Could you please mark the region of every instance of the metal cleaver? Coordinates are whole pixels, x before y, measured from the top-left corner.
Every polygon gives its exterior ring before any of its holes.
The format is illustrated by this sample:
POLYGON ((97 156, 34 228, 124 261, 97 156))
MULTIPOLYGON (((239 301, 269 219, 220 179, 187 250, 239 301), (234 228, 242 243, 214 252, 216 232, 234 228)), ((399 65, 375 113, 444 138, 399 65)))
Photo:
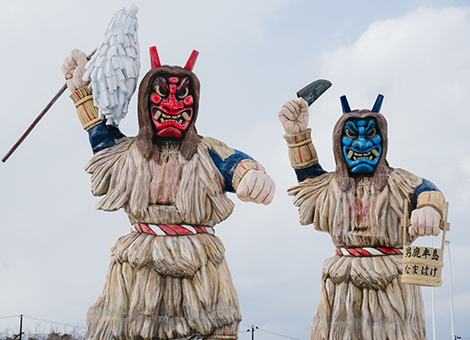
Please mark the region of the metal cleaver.
POLYGON ((309 84, 297 92, 297 97, 301 97, 305 100, 306 100, 309 106, 314 102, 328 89, 333 85, 330 81, 323 79, 319 79, 309 84))

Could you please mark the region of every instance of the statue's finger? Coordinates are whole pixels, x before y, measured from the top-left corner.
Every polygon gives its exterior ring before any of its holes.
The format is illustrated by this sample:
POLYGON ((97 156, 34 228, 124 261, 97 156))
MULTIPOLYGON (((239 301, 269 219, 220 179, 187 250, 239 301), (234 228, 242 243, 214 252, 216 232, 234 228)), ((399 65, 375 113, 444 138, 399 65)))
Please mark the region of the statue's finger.
POLYGON ((288 109, 294 116, 298 115, 300 111, 298 106, 296 102, 292 102, 294 101, 292 100, 290 101, 288 101, 285 105, 284 103, 284 107, 288 109))
POLYGON ((296 118, 292 112, 288 109, 286 108, 280 109, 279 116, 281 120, 282 118, 287 121, 292 121, 296 119, 296 118))
POLYGON ((70 79, 72 76, 72 72, 73 74, 72 70, 68 69, 65 65, 61 65, 61 70, 63 74, 66 78, 66 79, 70 79), (67 76, 68 74, 68 78, 67 76))
POLYGON ((86 65, 88 61, 87 57, 84 52, 81 51, 77 49, 74 49, 72 52, 72 56, 74 60, 75 64, 79 65, 84 67, 86 65))

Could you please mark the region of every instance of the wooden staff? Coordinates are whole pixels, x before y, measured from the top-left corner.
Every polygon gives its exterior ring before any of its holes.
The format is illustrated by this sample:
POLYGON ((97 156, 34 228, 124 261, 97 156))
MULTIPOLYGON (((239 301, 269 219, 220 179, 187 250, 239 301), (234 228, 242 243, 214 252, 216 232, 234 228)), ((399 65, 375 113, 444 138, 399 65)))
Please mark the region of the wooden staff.
MULTIPOLYGON (((43 117, 57 100, 64 92, 67 88, 67 83, 65 83, 51 100, 37 117, 24 133, 2 159, 2 162, 5 163, 8 159, 21 144, 43 117)), ((87 60, 90 60, 97 50, 95 49, 87 56, 87 60)))

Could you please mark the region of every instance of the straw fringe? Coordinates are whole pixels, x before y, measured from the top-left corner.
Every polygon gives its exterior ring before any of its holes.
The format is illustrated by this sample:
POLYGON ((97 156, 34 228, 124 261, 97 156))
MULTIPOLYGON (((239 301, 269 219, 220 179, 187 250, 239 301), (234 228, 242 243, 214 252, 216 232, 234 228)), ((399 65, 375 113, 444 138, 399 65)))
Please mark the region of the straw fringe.
POLYGON ((213 335, 225 326, 226 334, 235 340, 241 318, 237 296, 224 256, 224 248, 220 240, 214 235, 201 234, 179 237, 156 237, 148 234, 132 233, 120 238, 112 249, 111 260, 106 282, 100 295, 90 308, 87 315, 87 330, 86 339, 104 340, 137 338, 146 339, 177 339, 187 337, 192 334, 213 335))
POLYGON ((351 281, 336 283, 330 278, 322 280, 320 291, 320 302, 311 324, 311 340, 362 339, 390 340, 395 339, 411 340, 426 339, 424 321, 424 312, 420 288, 412 285, 401 285, 399 276, 383 289, 371 289, 358 286, 351 281))

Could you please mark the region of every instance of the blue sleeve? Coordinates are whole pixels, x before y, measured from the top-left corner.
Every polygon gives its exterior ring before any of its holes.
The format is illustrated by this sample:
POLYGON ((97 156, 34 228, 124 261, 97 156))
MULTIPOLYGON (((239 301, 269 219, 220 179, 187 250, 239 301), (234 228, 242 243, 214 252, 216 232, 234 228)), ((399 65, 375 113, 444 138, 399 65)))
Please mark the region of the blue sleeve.
POLYGON ((305 168, 299 169, 294 169, 299 183, 308 178, 311 178, 319 176, 327 172, 323 169, 319 163, 317 163, 313 165, 305 168))
POLYGON ((210 156, 219 170, 223 176, 225 180, 225 184, 224 191, 235 192, 235 190, 232 185, 232 179, 239 162, 245 159, 249 159, 254 161, 254 159, 248 155, 238 150, 234 150, 235 153, 223 161, 215 152, 209 151, 210 156))
POLYGON ((120 138, 126 137, 117 127, 108 125, 101 123, 88 130, 89 138, 90 143, 94 154, 104 149, 114 146, 120 138))
POLYGON ((436 191, 441 192, 437 186, 429 180, 422 178, 422 182, 419 186, 414 189, 413 194, 413 209, 415 209, 417 205, 417 201, 418 197, 422 192, 429 191, 436 191))

